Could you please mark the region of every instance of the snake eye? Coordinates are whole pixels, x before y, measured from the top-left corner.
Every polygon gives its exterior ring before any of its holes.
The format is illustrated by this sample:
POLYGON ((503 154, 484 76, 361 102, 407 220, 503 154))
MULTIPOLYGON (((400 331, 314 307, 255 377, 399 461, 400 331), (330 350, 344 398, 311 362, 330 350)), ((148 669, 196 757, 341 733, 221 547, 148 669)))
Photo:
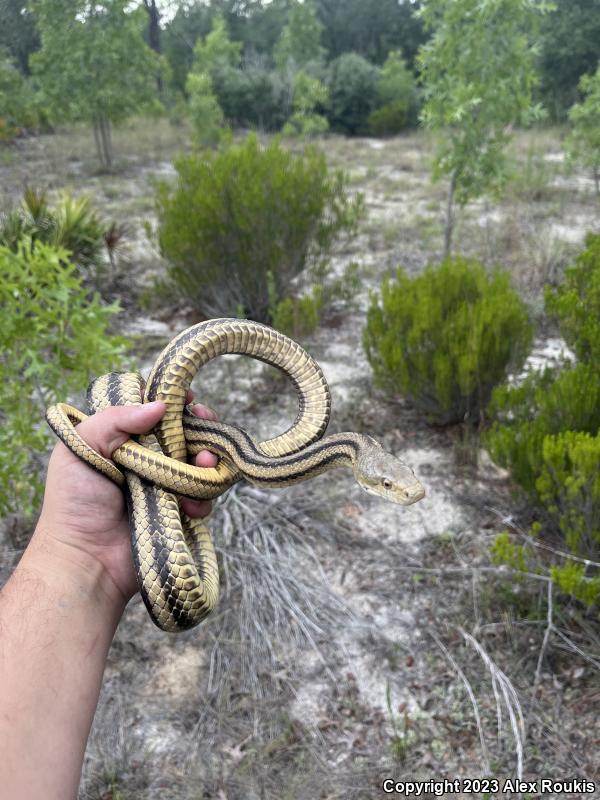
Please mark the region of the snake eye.
POLYGON ((385 489, 390 490, 392 489, 392 482, 391 480, 387 478, 383 478, 382 480, 382 484, 385 489))

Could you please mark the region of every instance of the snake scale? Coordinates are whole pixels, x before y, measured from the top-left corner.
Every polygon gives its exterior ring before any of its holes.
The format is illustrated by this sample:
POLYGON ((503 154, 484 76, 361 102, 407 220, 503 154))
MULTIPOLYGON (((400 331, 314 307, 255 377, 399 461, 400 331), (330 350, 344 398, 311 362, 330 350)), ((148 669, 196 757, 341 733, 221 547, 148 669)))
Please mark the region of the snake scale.
POLYGON ((331 404, 329 388, 319 365, 298 343, 262 323, 237 319, 214 319, 192 326, 174 338, 158 356, 146 383, 135 373, 111 373, 92 381, 88 390, 89 413, 96 413, 109 406, 162 400, 167 411, 152 433, 130 439, 112 453, 112 462, 99 455, 79 436, 75 426, 87 416, 66 403, 48 407, 46 420, 63 443, 85 462, 124 488, 128 504, 133 557, 141 595, 153 621, 164 631, 180 631, 193 627, 210 613, 218 601, 219 575, 215 551, 206 524, 181 512, 175 494, 198 499, 215 499, 241 478, 257 486, 279 488, 312 478, 335 467, 352 467, 356 480, 365 490, 406 506, 423 498, 425 490, 407 465, 386 451, 371 437, 351 432, 322 437, 329 422, 331 404), (258 443, 238 427, 198 418, 186 407, 186 394, 195 375, 203 365, 223 354, 243 354, 279 368, 290 378, 299 396, 299 411, 293 424, 283 434, 258 443), (188 458, 206 448, 221 457, 216 468, 201 468, 187 463, 188 458))

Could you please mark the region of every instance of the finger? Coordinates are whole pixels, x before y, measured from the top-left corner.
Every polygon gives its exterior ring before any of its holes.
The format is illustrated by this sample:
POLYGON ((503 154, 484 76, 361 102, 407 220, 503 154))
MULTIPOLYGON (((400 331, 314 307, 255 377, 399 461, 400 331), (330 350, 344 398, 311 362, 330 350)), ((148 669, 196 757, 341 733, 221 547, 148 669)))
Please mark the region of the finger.
POLYGON ((213 468, 217 466, 218 462, 218 456, 211 452, 207 450, 201 450, 195 457, 195 465, 199 467, 208 467, 213 468))
POLYGON ((180 507, 184 513, 193 518, 205 517, 212 511, 212 502, 209 500, 194 500, 190 498, 180 498, 180 507))
POLYGON ((197 416, 204 419, 208 419, 214 421, 218 421, 218 417, 215 411, 211 408, 203 404, 199 403, 191 407, 192 412, 197 416))
POLYGON ((110 458, 115 449, 128 440, 132 434, 139 434, 149 432, 163 416, 167 405, 161 401, 155 401, 150 403, 134 406, 115 406, 108 408, 89 417, 77 426, 77 431, 86 442, 95 450, 106 458, 110 458))

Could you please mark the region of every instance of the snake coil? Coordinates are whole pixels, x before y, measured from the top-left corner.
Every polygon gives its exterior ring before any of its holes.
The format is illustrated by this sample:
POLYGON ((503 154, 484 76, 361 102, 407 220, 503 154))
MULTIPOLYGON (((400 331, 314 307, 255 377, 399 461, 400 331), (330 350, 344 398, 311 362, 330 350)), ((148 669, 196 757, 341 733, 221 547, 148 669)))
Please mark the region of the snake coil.
POLYGON ((329 388, 319 365, 298 343, 269 327, 249 320, 217 319, 196 324, 175 337, 158 356, 145 385, 139 375, 111 373, 94 380, 87 391, 90 414, 111 406, 163 400, 167 409, 152 433, 129 440, 112 452, 112 462, 97 454, 79 435, 74 426, 87 416, 66 403, 48 407, 46 420, 64 444, 85 462, 124 488, 129 510, 132 551, 140 592, 153 621, 164 631, 181 631, 195 626, 217 605, 220 576, 215 552, 206 524, 181 512, 175 494, 206 500, 220 495, 242 478, 258 486, 281 487, 306 480, 337 466, 351 466, 358 482, 368 491, 405 505, 421 500, 425 491, 409 467, 385 451, 373 438, 355 433, 341 433, 321 439, 329 421, 331 406, 329 388), (291 380, 299 396, 299 411, 293 424, 279 436, 258 443, 237 427, 197 418, 185 406, 186 394, 195 375, 205 363, 223 354, 243 354, 280 368, 291 380), (207 448, 221 456, 216 468, 200 468, 187 463, 187 457, 207 448))

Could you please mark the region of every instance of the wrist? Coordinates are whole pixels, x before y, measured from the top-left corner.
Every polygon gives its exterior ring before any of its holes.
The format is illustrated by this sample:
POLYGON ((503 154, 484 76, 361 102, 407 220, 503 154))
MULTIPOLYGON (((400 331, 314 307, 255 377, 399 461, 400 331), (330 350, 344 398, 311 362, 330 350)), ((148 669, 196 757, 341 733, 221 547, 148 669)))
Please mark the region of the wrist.
POLYGON ((16 570, 22 573, 26 572, 42 581, 52 589, 53 593, 59 594, 64 602, 69 604, 75 600, 81 605, 90 604, 98 618, 106 614, 117 623, 121 616, 129 599, 125 597, 102 563, 92 555, 76 545, 63 541, 46 528, 41 518, 16 570))

